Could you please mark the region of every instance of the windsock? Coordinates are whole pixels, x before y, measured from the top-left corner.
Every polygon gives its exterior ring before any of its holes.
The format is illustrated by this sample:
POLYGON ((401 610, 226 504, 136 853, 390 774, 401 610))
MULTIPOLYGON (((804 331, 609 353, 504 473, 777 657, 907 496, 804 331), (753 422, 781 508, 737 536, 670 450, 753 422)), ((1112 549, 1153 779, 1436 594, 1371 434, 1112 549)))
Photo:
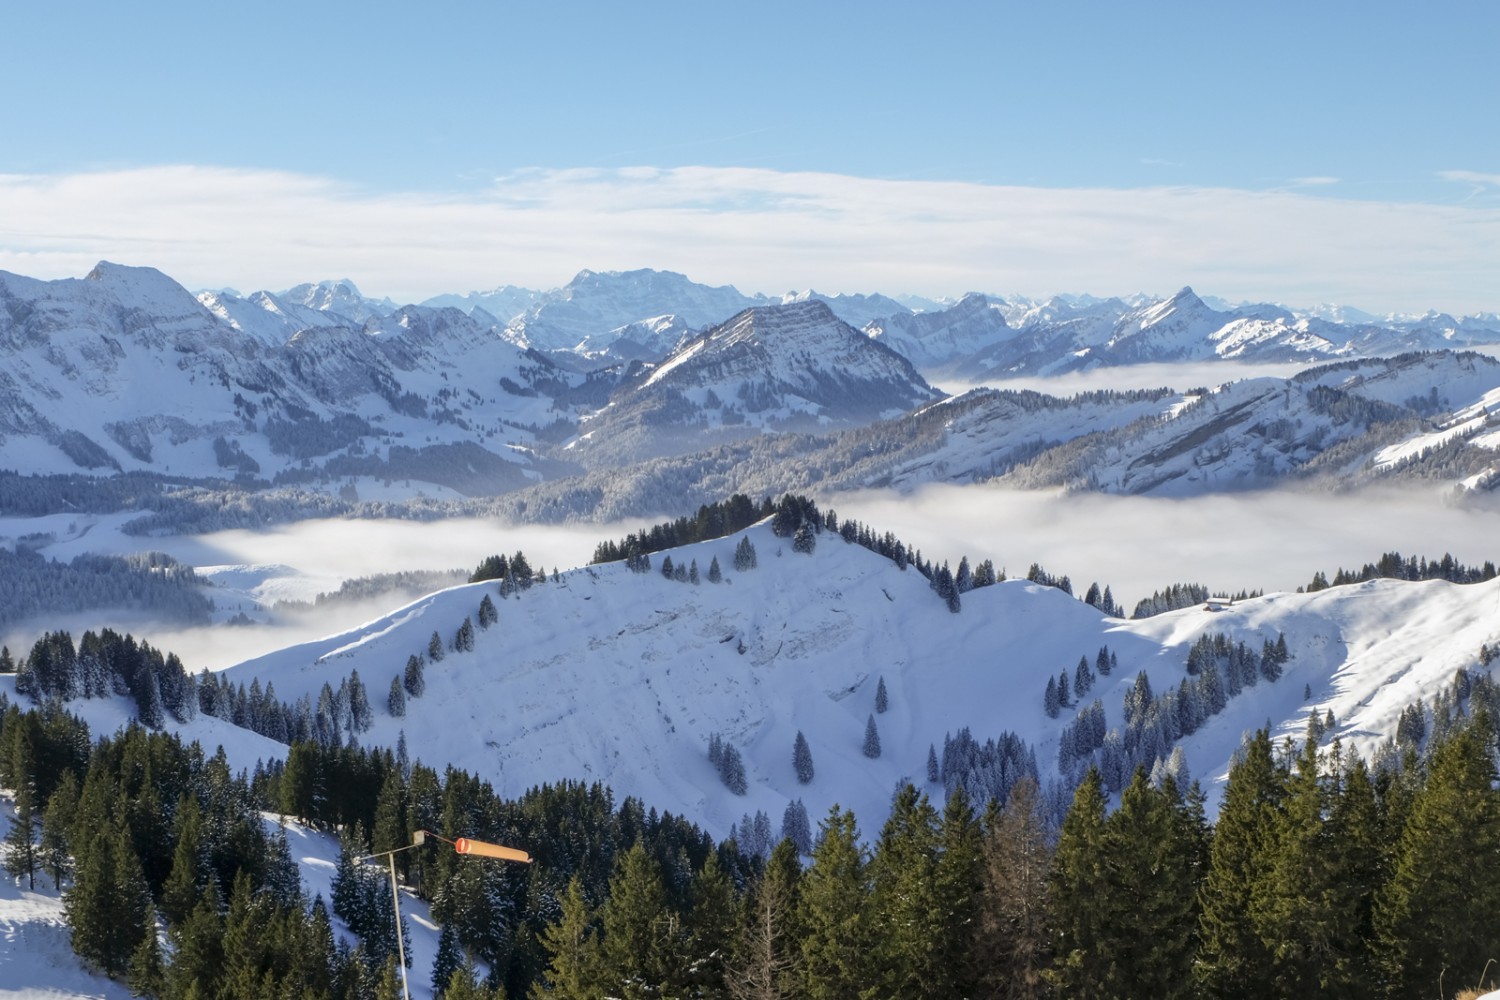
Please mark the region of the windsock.
POLYGON ((527 852, 517 849, 489 843, 468 838, 459 838, 454 842, 457 853, 467 855, 490 857, 530 864, 531 858, 527 852))

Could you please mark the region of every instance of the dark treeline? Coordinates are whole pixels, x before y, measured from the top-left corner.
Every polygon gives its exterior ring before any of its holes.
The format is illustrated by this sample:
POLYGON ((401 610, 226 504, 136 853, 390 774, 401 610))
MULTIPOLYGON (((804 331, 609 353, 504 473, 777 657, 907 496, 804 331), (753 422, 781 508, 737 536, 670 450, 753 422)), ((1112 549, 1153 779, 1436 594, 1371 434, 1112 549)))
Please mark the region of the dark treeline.
POLYGON ((48 559, 24 546, 16 550, 0 548, 0 627, 62 608, 77 611, 123 606, 157 615, 168 620, 193 624, 206 624, 215 604, 200 592, 204 582, 188 567, 161 553, 149 553, 128 557, 82 554, 67 562, 48 559))
MULTIPOLYGON (((1202 584, 1173 584, 1139 601, 1131 615, 1132 619, 1140 619, 1205 603, 1213 596, 1209 588, 1202 584)), ((1228 600, 1237 602, 1263 596, 1263 590, 1242 590, 1234 595, 1225 595, 1228 600)))
POLYGON ((14 672, 16 692, 39 702, 127 695, 134 699, 139 720, 150 728, 160 728, 166 711, 181 723, 196 717, 200 700, 197 685, 175 654, 164 654, 145 643, 105 628, 99 632, 86 631, 76 647, 68 631, 48 632, 35 642, 29 653, 15 661, 8 649, 0 649, 0 673, 14 672))
MULTIPOLYGON (((854 519, 840 519, 834 509, 822 510, 806 496, 787 494, 779 501, 764 500, 759 504, 738 493, 728 501, 700 506, 697 516, 664 523, 630 534, 618 542, 606 541, 597 545, 592 564, 622 560, 638 571, 649 568, 649 552, 728 536, 770 516, 773 534, 790 540, 794 552, 810 553, 816 548, 816 537, 824 532, 836 534, 847 544, 857 544, 892 561, 899 569, 916 568, 953 613, 961 611, 961 594, 1005 580, 1004 571, 997 572, 989 558, 972 566, 967 556, 962 557, 957 570, 924 559, 919 550, 906 545, 889 532, 881 533, 854 519)), ((1107 613, 1118 610, 1106 589, 1102 595, 1096 586, 1090 591, 1090 603, 1107 613)), ((736 569, 747 568, 736 551, 736 569)))
POLYGON ((1493 562, 1487 561, 1478 567, 1465 566, 1446 553, 1438 560, 1429 561, 1424 557, 1402 557, 1400 552, 1384 553, 1376 563, 1367 563, 1357 571, 1339 568, 1331 581, 1319 570, 1304 590, 1309 593, 1333 587, 1358 583, 1376 579, 1391 579, 1411 581, 1421 581, 1438 579, 1457 584, 1469 584, 1489 581, 1496 577, 1497 570, 1493 562))
POLYGON ((743 494, 735 494, 726 501, 702 505, 695 516, 678 518, 630 534, 618 542, 606 540, 597 545, 590 563, 597 564, 622 560, 633 554, 647 554, 698 542, 724 537, 736 533, 773 514, 776 510, 768 497, 758 504, 743 494))

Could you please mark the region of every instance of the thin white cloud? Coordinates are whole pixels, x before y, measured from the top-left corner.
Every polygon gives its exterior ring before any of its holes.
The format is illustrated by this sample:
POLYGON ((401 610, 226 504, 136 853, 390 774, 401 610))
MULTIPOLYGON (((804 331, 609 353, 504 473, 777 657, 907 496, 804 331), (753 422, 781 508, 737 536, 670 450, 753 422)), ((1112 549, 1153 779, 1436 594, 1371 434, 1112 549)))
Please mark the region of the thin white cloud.
POLYGON ((1366 202, 1293 192, 1164 187, 1137 189, 1059 189, 877 179, 744 168, 530 170, 501 178, 482 191, 459 194, 374 193, 314 177, 277 172, 178 166, 90 174, 0 176, 0 268, 42 278, 82 275, 100 258, 156 266, 191 287, 283 288, 304 280, 347 275, 368 292, 404 300, 511 283, 546 288, 566 282, 577 270, 653 267, 682 271, 697 280, 774 293, 794 288, 945 295, 972 289, 1002 289, 1042 296, 1067 288, 1102 294, 1173 290, 1185 284, 1232 300, 1339 301, 1375 311, 1494 310, 1500 210, 1485 207, 1366 202))
POLYGON ((1326 176, 1308 176, 1306 177, 1293 178, 1291 182, 1294 186, 1308 187, 1336 185, 1342 180, 1338 177, 1326 176))
POLYGON ((1478 172, 1465 170, 1447 170, 1439 172, 1439 177, 1445 180, 1491 186, 1500 186, 1500 174, 1478 172))

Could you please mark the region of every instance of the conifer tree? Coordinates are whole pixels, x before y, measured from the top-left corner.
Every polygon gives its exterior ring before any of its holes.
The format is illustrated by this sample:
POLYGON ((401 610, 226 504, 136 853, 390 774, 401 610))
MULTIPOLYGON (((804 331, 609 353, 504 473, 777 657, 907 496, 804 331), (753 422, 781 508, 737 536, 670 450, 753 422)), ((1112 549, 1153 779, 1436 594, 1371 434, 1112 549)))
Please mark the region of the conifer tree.
POLYGON ((867 717, 867 724, 862 746, 862 753, 868 758, 878 758, 881 754, 881 745, 878 731, 872 713, 867 717))
POLYGON ((575 873, 559 903, 560 911, 558 920, 543 931, 542 943, 550 961, 541 978, 549 996, 561 1000, 593 1000, 602 995, 598 936, 594 928, 594 914, 585 900, 580 875, 575 873))
POLYGON ((1055 927, 1053 964, 1046 976, 1063 996, 1094 1000, 1110 998, 1107 942, 1120 930, 1109 925, 1109 916, 1100 909, 1098 896, 1105 865, 1105 807, 1102 780, 1098 770, 1091 768, 1076 792, 1058 836, 1049 883, 1055 927))
POLYGON ((1282 821, 1271 869, 1263 888, 1253 901, 1262 936, 1273 942, 1273 973, 1281 990, 1306 991, 1310 984, 1317 984, 1325 995, 1354 996, 1359 988, 1367 995, 1373 983, 1359 968, 1364 965, 1361 923, 1367 931, 1373 865, 1378 865, 1370 830, 1344 828, 1348 811, 1334 806, 1340 796, 1337 777, 1329 788, 1322 777, 1315 738, 1307 740, 1293 775, 1288 779, 1282 821), (1351 895, 1349 881, 1363 882, 1363 901, 1351 895))
POLYGON ((400 677, 393 677, 388 694, 387 705, 389 714, 395 718, 403 718, 406 713, 406 695, 400 677))
POLYGON ((715 584, 722 582, 722 571, 716 556, 714 556, 711 561, 707 575, 708 582, 715 584))
POLYGON ((703 866, 693 877, 690 889, 690 905, 686 922, 686 938, 684 949, 685 995, 708 997, 724 997, 730 948, 734 938, 737 917, 735 892, 728 875, 720 866, 717 853, 710 851, 703 866))
POLYGON ((938 826, 938 853, 934 873, 935 896, 937 905, 935 917, 936 957, 933 988, 936 996, 974 996, 977 989, 981 961, 976 961, 972 946, 982 880, 982 828, 963 789, 959 787, 947 796, 938 826))
POLYGON ((425 690, 424 664, 420 656, 413 654, 409 658, 405 667, 403 679, 403 686, 407 694, 411 697, 421 697, 425 690))
POLYGON ((676 995, 685 966, 680 962, 682 926, 679 919, 669 906, 659 864, 639 841, 619 857, 610 880, 608 896, 600 911, 602 942, 600 948, 600 984, 605 994, 627 1000, 676 995))
POLYGON ((466 616, 456 632, 454 640, 454 650, 460 652, 471 652, 474 648, 474 627, 471 619, 466 616))
POLYGON ((435 997, 444 998, 444 992, 456 973, 463 965, 464 961, 455 925, 449 922, 443 924, 440 932, 437 953, 434 960, 432 975, 432 986, 435 997))
POLYGON ((438 632, 434 630, 429 640, 427 651, 428 658, 433 662, 437 662, 443 659, 445 654, 444 645, 438 632))
POLYGON ((908 783, 899 789, 869 865, 871 902, 879 996, 938 996, 940 959, 939 938, 943 931, 936 885, 937 815, 927 798, 908 783))
POLYGON ((71 830, 77 807, 79 795, 78 783, 73 770, 64 770, 48 801, 43 814, 40 832, 39 862, 51 877, 55 888, 62 890, 64 880, 72 870, 71 830))
POLYGON ((800 798, 789 801, 783 816, 781 831, 781 840, 790 841, 799 855, 806 855, 811 853, 813 846, 809 819, 806 808, 800 798))
POLYGON ((1169 778, 1164 788, 1156 788, 1139 767, 1121 798, 1120 808, 1106 819, 1102 878, 1091 894, 1105 924, 1115 930, 1101 944, 1102 952, 1095 956, 1103 970, 1104 995, 1133 995, 1167 998, 1192 996, 1192 966, 1197 947, 1197 867, 1193 862, 1194 837, 1191 824, 1182 822, 1176 811, 1183 806, 1174 783, 1169 778), (1117 928, 1131 926, 1131 932, 1122 935, 1117 928))
POLYGON ((934 744, 930 743, 926 769, 927 775, 927 782, 935 784, 941 782, 941 774, 939 763, 934 744))
MULTIPOLYGON (((15 780, 14 816, 9 830, 0 845, 0 850, 4 856, 4 868, 9 875, 26 878, 28 890, 35 891, 35 874, 41 866, 41 853, 37 842, 40 820, 35 806, 33 766, 27 759, 15 767, 15 780)), ((17 755, 29 758, 29 746, 27 752, 17 755)))
POLYGON ((882 714, 888 710, 888 698, 886 686, 882 675, 879 679, 875 699, 875 713, 882 714))
POLYGON ((813 862, 802 877, 797 921, 801 935, 803 993, 811 1000, 837 1000, 857 996, 874 984, 869 959, 873 941, 867 869, 852 812, 834 807, 820 827, 820 838, 813 852, 813 862))
POLYGON ((131 957, 127 972, 126 983, 132 994, 138 997, 161 997, 166 986, 164 962, 157 934, 155 908, 148 905, 145 932, 131 957))
POLYGON ((1094 680, 1086 657, 1081 657, 1078 665, 1075 669, 1073 689, 1080 701, 1091 690, 1094 680))
POLYGON ((1051 889, 1049 879, 1052 851, 1039 788, 1034 780, 1027 776, 1015 784, 1003 808, 991 819, 983 841, 982 885, 975 934, 976 952, 985 957, 980 974, 985 993, 1000 1000, 1025 1000, 1042 995, 1048 985, 1042 976, 1051 958, 1051 889))
POLYGON ((223 944, 223 922, 219 913, 219 898, 215 882, 210 882, 186 920, 171 927, 171 934, 174 945, 173 957, 166 974, 169 996, 184 998, 191 995, 209 998, 217 996, 224 963, 223 944))
POLYGON ((489 594, 484 594, 478 609, 478 621, 481 628, 487 629, 498 621, 498 612, 489 594))
POLYGON ((352 671, 348 679, 349 697, 350 728, 354 732, 366 732, 373 724, 373 711, 370 704, 367 691, 356 670, 352 671))
POLYGON ((144 932, 150 896, 128 829, 121 821, 97 829, 80 860, 74 883, 64 899, 75 952, 113 978, 124 974, 144 932))
POLYGON ((1257 893, 1263 888, 1272 866, 1285 793, 1285 774, 1274 761, 1269 731, 1261 729, 1232 764, 1212 840, 1209 867, 1202 891, 1202 907, 1199 930, 1201 942, 1195 974, 1206 997, 1270 999, 1280 996, 1273 983, 1273 956, 1253 917, 1257 893))
POLYGON ((1044 709, 1047 715, 1052 718, 1057 718, 1060 713, 1062 703, 1059 696, 1059 691, 1056 677, 1049 676, 1044 695, 1044 709))
POLYGON ((688 572, 688 582, 694 585, 700 585, 701 579, 699 571, 697 566, 696 559, 691 560, 688 572))
POLYGON ((173 821, 175 846, 171 871, 163 891, 161 905, 169 926, 174 926, 186 920, 195 908, 210 877, 202 838, 202 815, 196 796, 187 794, 179 801, 173 821))
POLYGON ((784 839, 774 850, 761 875, 751 883, 746 894, 743 919, 735 945, 727 982, 729 996, 734 1000, 790 1000, 799 995, 800 940, 796 920, 801 872, 796 849, 784 839))
POLYGON ((1448 987, 1493 984, 1493 969, 1485 964, 1495 956, 1494 924, 1475 915, 1500 911, 1500 793, 1496 793, 1489 713, 1482 710, 1433 751, 1427 779, 1413 800, 1397 845, 1391 877, 1376 898, 1375 924, 1381 968, 1394 996, 1429 995, 1441 979, 1448 987))
POLYGON ((794 771, 800 784, 808 784, 813 780, 815 773, 814 766, 808 743, 803 733, 799 730, 794 741, 793 758, 794 771))
POLYGON ((737 572, 744 572, 756 568, 758 560, 755 549, 748 536, 744 535, 737 544, 734 553, 734 567, 737 572))

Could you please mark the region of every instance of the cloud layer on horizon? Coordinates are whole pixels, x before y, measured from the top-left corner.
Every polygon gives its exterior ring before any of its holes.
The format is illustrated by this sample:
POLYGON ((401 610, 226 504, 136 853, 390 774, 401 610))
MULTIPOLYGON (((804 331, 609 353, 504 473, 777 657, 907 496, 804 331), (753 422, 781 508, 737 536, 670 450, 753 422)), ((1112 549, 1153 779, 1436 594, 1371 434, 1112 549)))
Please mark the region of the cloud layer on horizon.
POLYGON ((1068 189, 882 179, 738 168, 528 170, 462 193, 382 193, 356 189, 327 179, 283 172, 191 166, 165 166, 70 175, 0 175, 0 268, 43 279, 82 275, 100 259, 157 267, 190 287, 283 288, 303 281, 348 276, 370 294, 408 301, 506 284, 555 288, 581 269, 612 270, 650 267, 682 271, 695 280, 772 293, 795 289, 955 295, 971 290, 1044 296, 1061 291, 1170 293, 1184 284, 1220 297, 1306 304, 1334 301, 1376 311, 1467 313, 1500 309, 1492 282, 1500 262, 1500 210, 1484 205, 1374 202, 1326 197, 1314 189, 1258 191, 1178 187, 1068 189))

